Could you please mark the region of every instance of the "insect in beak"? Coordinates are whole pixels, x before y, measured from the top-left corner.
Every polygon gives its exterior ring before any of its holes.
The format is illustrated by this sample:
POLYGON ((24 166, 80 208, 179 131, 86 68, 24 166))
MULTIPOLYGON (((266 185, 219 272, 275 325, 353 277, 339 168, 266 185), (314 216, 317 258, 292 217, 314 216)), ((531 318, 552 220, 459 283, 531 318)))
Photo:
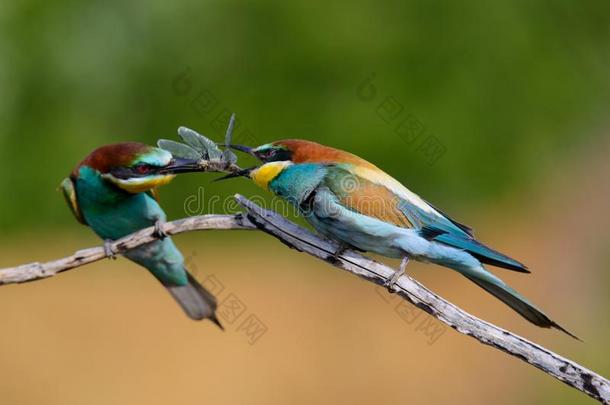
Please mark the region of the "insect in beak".
POLYGON ((214 180, 214 182, 220 181, 232 178, 239 177, 250 177, 250 173, 257 167, 252 167, 250 168, 242 169, 238 171, 231 173, 228 174, 224 176, 214 180))
POLYGON ((174 158, 168 165, 160 169, 159 172, 161 174, 176 174, 183 173, 196 172, 201 170, 198 160, 179 158, 174 158))

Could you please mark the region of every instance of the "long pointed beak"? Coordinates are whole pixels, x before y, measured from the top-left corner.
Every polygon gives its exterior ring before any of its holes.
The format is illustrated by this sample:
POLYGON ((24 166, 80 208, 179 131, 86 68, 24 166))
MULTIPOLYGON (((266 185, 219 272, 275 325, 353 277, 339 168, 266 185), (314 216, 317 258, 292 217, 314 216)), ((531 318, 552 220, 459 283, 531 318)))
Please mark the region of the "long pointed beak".
POLYGON ((234 172, 213 180, 215 182, 237 177, 250 177, 250 173, 257 167, 252 167, 250 168, 242 169, 238 171, 234 172))
POLYGON ((164 174, 176 174, 183 173, 196 172, 201 170, 198 160, 179 158, 174 158, 170 163, 159 171, 159 173, 164 174))
POLYGON ((256 156, 253 152, 253 148, 247 146, 231 144, 232 145, 223 145, 229 147, 232 149, 246 153, 256 157, 256 156))

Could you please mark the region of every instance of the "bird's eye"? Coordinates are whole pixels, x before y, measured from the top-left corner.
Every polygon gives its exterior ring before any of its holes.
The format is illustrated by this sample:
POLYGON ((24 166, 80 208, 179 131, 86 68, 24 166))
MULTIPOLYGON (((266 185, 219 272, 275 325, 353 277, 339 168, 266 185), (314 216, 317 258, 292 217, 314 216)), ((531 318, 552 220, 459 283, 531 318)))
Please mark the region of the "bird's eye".
POLYGON ((260 154, 260 158, 263 159, 268 159, 274 156, 275 152, 274 150, 268 150, 266 151, 265 151, 260 154))
POLYGON ((146 164, 140 164, 134 167, 135 171, 139 174, 146 174, 150 173, 152 169, 151 166, 150 166, 146 164))

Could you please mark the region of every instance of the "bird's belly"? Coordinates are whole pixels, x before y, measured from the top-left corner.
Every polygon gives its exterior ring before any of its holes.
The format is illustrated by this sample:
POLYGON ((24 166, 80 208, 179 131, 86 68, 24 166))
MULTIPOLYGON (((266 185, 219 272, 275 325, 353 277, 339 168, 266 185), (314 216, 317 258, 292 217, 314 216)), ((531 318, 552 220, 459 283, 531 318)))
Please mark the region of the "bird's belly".
POLYGON ((395 227, 386 226, 386 224, 370 224, 364 229, 339 219, 328 217, 321 218, 315 215, 310 215, 308 220, 319 232, 330 238, 353 246, 361 250, 373 252, 388 257, 398 258, 403 257, 405 253, 394 241, 397 236, 395 227))
POLYGON ((144 228, 152 226, 157 219, 165 220, 166 216, 154 199, 143 194, 138 194, 114 204, 102 204, 95 200, 91 199, 85 194, 80 198, 83 214, 87 223, 101 238, 114 240, 144 228))
MULTIPOLYGON (((155 200, 144 194, 139 194, 125 200, 120 204, 108 205, 89 199, 85 194, 81 200, 83 207, 83 213, 87 223, 95 233, 103 239, 115 240, 144 228, 154 225, 156 220, 166 221, 166 216, 155 200)), ((150 271, 165 285, 186 285, 188 281, 184 267, 184 260, 182 255, 168 236, 164 239, 152 242, 125 253, 125 257, 145 267, 150 271)))
POLYGON ((108 239, 115 240, 141 229, 153 225, 148 221, 134 221, 134 216, 127 216, 112 212, 105 212, 87 216, 86 217, 87 222, 94 232, 103 239, 108 239))
POLYGON ((328 217, 322 218, 312 215, 307 219, 319 232, 332 239, 346 243, 364 251, 370 251, 387 257, 398 258, 406 256, 421 262, 429 262, 456 269, 480 267, 478 260, 465 251, 448 246, 441 243, 431 242, 420 236, 416 230, 398 227, 369 217, 370 221, 359 221, 357 227, 350 221, 328 217))
POLYGON ((456 267, 468 267, 475 266, 479 263, 475 258, 466 252, 434 241, 430 241, 423 237, 417 229, 401 227, 361 213, 346 208, 337 202, 336 197, 324 189, 319 189, 314 197, 312 209, 303 212, 308 221, 321 233, 331 238, 353 246, 361 250, 377 253, 384 256, 397 258, 407 256, 416 260, 429 262, 456 267))
MULTIPOLYGON (((145 267, 166 285, 187 285, 187 278, 184 269, 184 258, 171 239, 167 237, 144 245, 125 253, 125 257, 145 267)), ((120 212, 112 210, 106 210, 87 217, 87 222, 100 238, 115 240, 146 227, 150 226, 155 223, 144 215, 125 215, 120 212)))

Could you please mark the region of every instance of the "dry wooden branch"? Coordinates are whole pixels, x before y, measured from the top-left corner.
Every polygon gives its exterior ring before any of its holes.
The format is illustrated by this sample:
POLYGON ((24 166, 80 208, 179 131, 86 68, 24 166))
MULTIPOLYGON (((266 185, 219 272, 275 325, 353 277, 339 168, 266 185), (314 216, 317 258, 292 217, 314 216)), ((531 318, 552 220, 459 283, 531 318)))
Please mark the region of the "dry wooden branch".
MULTIPOLYGON (((9 268, 0 269, 0 285, 5 284, 20 283, 32 281, 53 276, 61 272, 85 265, 108 257, 103 246, 80 250, 68 257, 44 263, 36 262, 9 268)), ((161 225, 163 231, 168 235, 173 235, 185 232, 201 230, 223 230, 234 229, 251 230, 257 228, 241 215, 208 215, 196 216, 165 223, 161 225)), ((110 248, 114 254, 121 254, 157 239, 154 227, 149 227, 117 240, 110 244, 110 248)))
MULTIPOLYGON (((410 277, 405 275, 399 278, 394 288, 399 296, 461 333, 473 337, 482 343, 501 350, 526 362, 603 403, 610 403, 610 381, 584 367, 526 339, 475 317, 438 296, 410 277)), ((163 225, 163 230, 170 235, 197 230, 230 229, 259 229, 272 235, 288 246, 311 255, 378 285, 383 285, 394 273, 394 269, 352 251, 347 251, 338 256, 334 256, 338 246, 332 242, 324 240, 276 213, 262 208, 244 197, 236 195, 238 202, 246 211, 246 215, 205 215, 169 222, 163 225)), ((69 257, 46 263, 34 263, 0 270, 0 284, 17 283, 49 277, 57 273, 105 258, 103 246, 79 251, 69 257)), ((112 249, 119 254, 155 240, 154 231, 152 226, 113 242, 112 249)))

